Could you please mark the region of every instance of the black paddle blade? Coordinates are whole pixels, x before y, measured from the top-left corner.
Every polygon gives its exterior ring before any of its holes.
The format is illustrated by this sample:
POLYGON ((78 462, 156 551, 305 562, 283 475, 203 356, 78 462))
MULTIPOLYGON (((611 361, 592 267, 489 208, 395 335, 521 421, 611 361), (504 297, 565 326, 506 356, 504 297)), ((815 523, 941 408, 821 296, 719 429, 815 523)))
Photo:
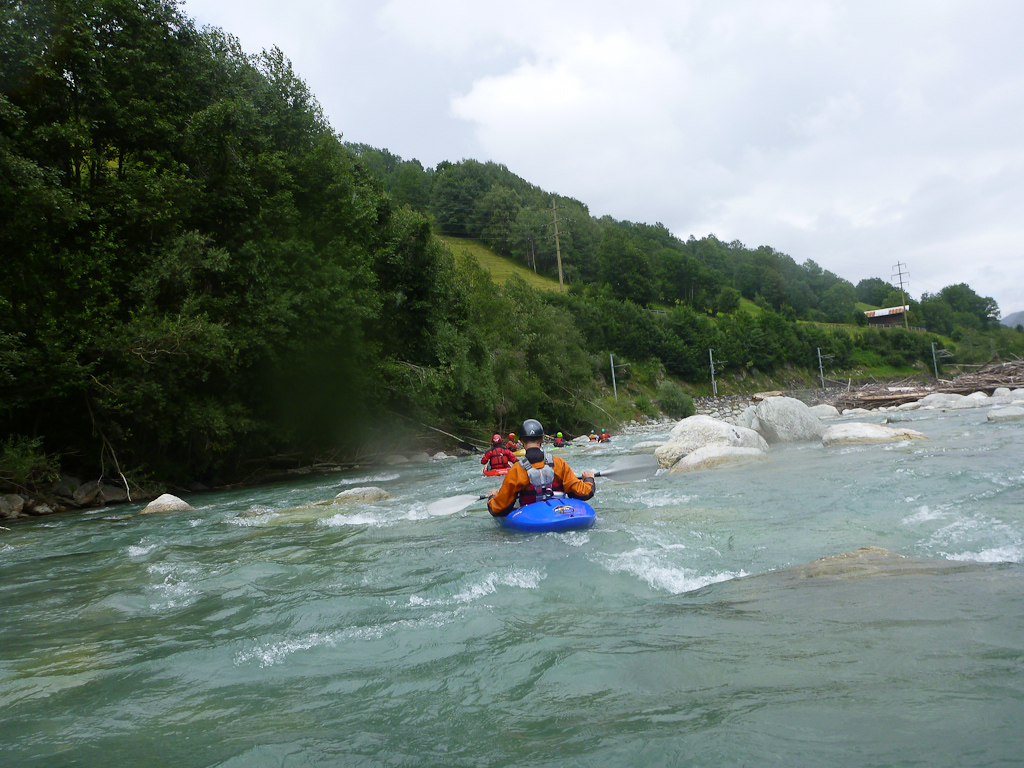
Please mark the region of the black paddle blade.
POLYGON ((658 460, 651 453, 637 456, 625 456, 615 461, 607 469, 594 473, 597 476, 624 482, 643 480, 654 476, 659 468, 658 460))

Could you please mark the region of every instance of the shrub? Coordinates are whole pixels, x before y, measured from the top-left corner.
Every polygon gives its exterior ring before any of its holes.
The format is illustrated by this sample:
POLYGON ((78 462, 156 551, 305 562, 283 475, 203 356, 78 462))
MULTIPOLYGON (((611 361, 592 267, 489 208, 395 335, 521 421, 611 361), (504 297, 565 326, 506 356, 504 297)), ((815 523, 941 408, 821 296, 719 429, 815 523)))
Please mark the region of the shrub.
POLYGON ((665 380, 659 388, 659 400, 662 411, 671 417, 679 419, 686 418, 696 413, 696 408, 692 398, 675 382, 665 380))
POLYGON ((57 457, 48 455, 43 451, 41 438, 29 438, 13 434, 0 444, 0 486, 22 490, 35 485, 53 481, 59 477, 60 471, 57 457))

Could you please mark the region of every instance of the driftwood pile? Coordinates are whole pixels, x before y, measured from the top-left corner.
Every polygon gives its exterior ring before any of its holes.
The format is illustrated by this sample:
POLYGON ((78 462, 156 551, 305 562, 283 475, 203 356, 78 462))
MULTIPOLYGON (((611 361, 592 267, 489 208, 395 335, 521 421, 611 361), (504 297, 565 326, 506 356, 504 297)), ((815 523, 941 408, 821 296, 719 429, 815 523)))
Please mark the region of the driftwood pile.
POLYGON ((847 408, 860 408, 871 409, 894 406, 916 401, 932 393, 943 393, 967 395, 979 391, 991 395, 996 388, 1005 387, 1012 389, 1024 387, 1024 361, 1014 361, 988 363, 974 372, 962 374, 949 381, 940 379, 929 385, 910 379, 900 382, 874 382, 848 391, 836 398, 833 404, 841 410, 847 408))

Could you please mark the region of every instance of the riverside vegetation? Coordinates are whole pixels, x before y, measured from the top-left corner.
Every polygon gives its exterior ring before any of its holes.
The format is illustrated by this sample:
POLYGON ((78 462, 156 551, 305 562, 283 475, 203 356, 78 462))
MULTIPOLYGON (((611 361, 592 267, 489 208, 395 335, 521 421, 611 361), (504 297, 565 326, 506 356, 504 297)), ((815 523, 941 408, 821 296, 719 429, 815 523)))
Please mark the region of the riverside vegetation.
POLYGON ((627 397, 615 414, 658 413, 657 399, 675 417, 687 411, 686 395, 707 389, 707 350, 713 347, 734 379, 809 376, 819 347, 835 371, 924 368, 937 341, 964 363, 1024 353, 1024 333, 998 326, 999 307, 961 283, 911 302, 911 321, 929 332, 866 329, 857 306, 899 304, 894 287, 878 278, 853 285, 809 260, 801 264, 769 247, 673 236, 665 227, 592 217, 582 202, 544 192, 497 164, 465 160, 430 168, 369 146, 347 144, 327 123, 313 95, 278 48, 250 56, 224 30, 196 27, 172 0, 17 0, 0 11, 0 242, 6 272, 0 287, 0 486, 26 492, 57 480, 61 471, 119 479, 126 487, 242 481, 274 466, 379 452, 412 424, 430 424, 462 436, 509 427, 527 414, 570 431, 592 428, 610 414, 608 355, 631 365, 619 374, 627 397), (560 220, 560 247, 568 291, 560 294, 512 276, 499 286, 472 256, 436 237, 472 239, 548 278, 557 275, 551 227, 553 202, 560 220))

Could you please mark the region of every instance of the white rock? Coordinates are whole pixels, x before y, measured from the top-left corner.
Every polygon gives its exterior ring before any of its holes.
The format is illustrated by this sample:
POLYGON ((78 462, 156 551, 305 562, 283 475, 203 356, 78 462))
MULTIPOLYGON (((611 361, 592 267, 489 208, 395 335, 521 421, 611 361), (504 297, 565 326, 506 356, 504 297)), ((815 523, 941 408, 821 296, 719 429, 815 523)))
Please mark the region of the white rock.
POLYGON ((698 415, 681 420, 671 431, 669 441, 653 452, 662 468, 670 468, 684 455, 708 445, 721 445, 733 447, 755 448, 761 451, 767 451, 767 443, 759 434, 749 429, 713 419, 707 416, 698 415))
POLYGON ((194 509, 189 504, 180 498, 171 494, 163 494, 149 503, 143 509, 140 514, 147 514, 161 512, 188 511, 194 509))
POLYGON ((706 445, 686 455, 672 466, 670 473, 678 473, 698 470, 746 459, 763 458, 767 455, 765 451, 758 448, 737 447, 722 445, 706 445))
POLYGON ((959 402, 965 399, 963 395, 948 393, 932 393, 922 398, 917 402, 922 405, 928 405, 947 406, 953 403, 959 402))
POLYGON ((949 403, 943 407, 952 410, 956 410, 977 408, 989 405, 987 396, 984 400, 981 400, 972 396, 964 396, 961 400, 949 403))
POLYGON ((987 393, 980 391, 978 391, 966 396, 969 399, 982 402, 990 399, 987 393))
POLYGON ((1010 397, 1012 393, 1010 389, 1006 387, 997 387, 993 393, 993 397, 1010 397))
POLYGON ((810 412, 820 420, 838 418, 840 415, 839 411, 833 406, 829 404, 821 404, 809 408, 810 412))
POLYGON ((868 409, 860 408, 855 408, 851 409, 844 409, 842 412, 842 416, 857 415, 869 413, 868 409))
POLYGON ((1024 408, 1013 406, 1010 406, 991 410, 987 413, 987 420, 995 422, 1024 420, 1024 408))
POLYGON ((442 451, 436 453, 430 458, 434 461, 438 461, 450 459, 455 458, 455 457, 449 455, 442 451))
POLYGON ((916 410, 923 407, 922 401, 913 401, 911 402, 904 403, 896 407, 900 411, 916 410))
POLYGON ((826 446, 861 443, 892 442, 919 439, 929 439, 923 433, 907 428, 896 428, 875 424, 858 422, 829 426, 825 431, 821 442, 826 446))
POLYGON ((812 414, 809 407, 801 401, 794 398, 784 397, 771 397, 763 400, 756 408, 756 415, 760 425, 758 432, 770 443, 785 443, 820 439, 824 429, 819 418, 812 414))
POLYGON ((665 441, 657 440, 650 441, 645 441, 637 443, 633 447, 634 450, 643 449, 655 449, 665 445, 665 441))

